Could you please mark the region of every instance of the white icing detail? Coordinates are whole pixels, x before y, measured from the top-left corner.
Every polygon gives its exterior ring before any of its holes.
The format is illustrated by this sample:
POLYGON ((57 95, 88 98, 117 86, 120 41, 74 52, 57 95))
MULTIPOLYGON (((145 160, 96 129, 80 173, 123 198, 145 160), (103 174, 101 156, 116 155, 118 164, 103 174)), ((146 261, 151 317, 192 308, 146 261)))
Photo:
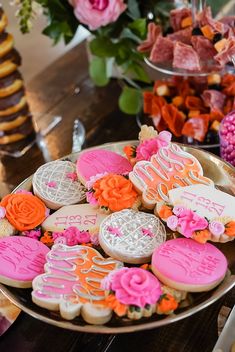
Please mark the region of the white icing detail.
POLYGON ((99 237, 100 243, 104 250, 111 256, 124 260, 129 263, 136 262, 136 260, 143 262, 149 258, 154 250, 158 245, 166 240, 166 236, 165 229, 163 225, 156 216, 147 213, 139 212, 130 209, 126 209, 121 211, 113 213, 104 220, 101 225, 99 237), (110 226, 120 229, 121 236, 113 236, 108 229, 110 226), (143 233, 143 229, 147 229, 151 231, 153 237, 143 233))

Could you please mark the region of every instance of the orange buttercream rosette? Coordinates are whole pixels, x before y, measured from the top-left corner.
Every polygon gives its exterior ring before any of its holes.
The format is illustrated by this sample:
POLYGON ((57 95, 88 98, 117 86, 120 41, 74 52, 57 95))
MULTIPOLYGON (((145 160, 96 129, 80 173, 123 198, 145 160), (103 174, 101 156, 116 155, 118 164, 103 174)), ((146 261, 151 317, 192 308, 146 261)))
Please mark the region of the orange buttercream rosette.
POLYGON ((3 206, 6 210, 6 217, 11 224, 19 231, 24 231, 32 229, 39 225, 45 220, 46 216, 46 207, 44 203, 40 199, 35 196, 31 194, 26 194, 20 193, 18 194, 10 194, 4 197, 0 203, 0 206, 3 206))
POLYGON ((127 179, 123 176, 114 174, 109 174, 103 177, 95 182, 93 186, 94 193, 94 197, 97 199, 98 203, 101 207, 106 207, 113 211, 119 211, 123 209, 130 208, 133 206, 137 199, 138 195, 134 189, 131 181, 127 179))

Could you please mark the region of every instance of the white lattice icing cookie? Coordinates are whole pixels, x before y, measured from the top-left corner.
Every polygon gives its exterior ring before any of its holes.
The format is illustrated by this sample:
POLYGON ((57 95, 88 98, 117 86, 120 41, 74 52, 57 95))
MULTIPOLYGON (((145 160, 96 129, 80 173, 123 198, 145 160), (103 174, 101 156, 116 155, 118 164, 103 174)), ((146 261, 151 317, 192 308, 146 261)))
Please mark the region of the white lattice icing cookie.
POLYGON ((65 205, 67 205, 79 203, 85 199, 85 189, 84 187, 77 178, 76 169, 75 164, 69 161, 63 161, 59 160, 47 163, 41 166, 36 172, 33 177, 33 182, 32 180, 34 194, 38 196, 50 209, 57 209, 65 205))
POLYGON ((81 313, 84 320, 91 324, 103 324, 110 320, 113 311, 107 305, 105 298, 105 293, 101 286, 101 282, 110 272, 123 266, 122 263, 111 258, 106 259, 97 251, 91 247, 81 246, 74 246, 70 247, 62 244, 55 244, 47 256, 47 262, 45 266, 45 273, 36 277, 33 281, 33 285, 32 298, 33 302, 42 307, 55 311, 60 311, 61 316, 65 319, 73 319, 81 313))
POLYGON ((169 202, 168 192, 173 188, 182 187, 194 184, 202 184, 210 186, 214 186, 213 181, 208 178, 203 176, 203 170, 198 160, 192 155, 182 150, 178 145, 171 143, 169 146, 161 148, 158 153, 152 156, 150 161, 139 161, 134 167, 132 172, 130 172, 129 177, 136 188, 142 195, 143 204, 147 208, 152 209, 158 202, 162 201, 169 202))
POLYGON ((166 240, 166 233, 163 225, 158 218, 154 215, 142 212, 138 212, 130 209, 126 209, 115 213, 108 216, 100 225, 99 240, 101 246, 106 253, 112 257, 128 263, 138 264, 141 263, 145 263, 149 261, 155 248, 166 240))
POLYGON ((91 233, 98 233, 100 223, 108 216, 104 213, 100 213, 98 209, 96 209, 89 204, 78 204, 74 205, 65 206, 61 208, 56 211, 45 220, 42 224, 43 230, 47 231, 51 231, 60 232, 66 229, 71 226, 75 226, 80 230, 87 231, 87 230, 91 233))

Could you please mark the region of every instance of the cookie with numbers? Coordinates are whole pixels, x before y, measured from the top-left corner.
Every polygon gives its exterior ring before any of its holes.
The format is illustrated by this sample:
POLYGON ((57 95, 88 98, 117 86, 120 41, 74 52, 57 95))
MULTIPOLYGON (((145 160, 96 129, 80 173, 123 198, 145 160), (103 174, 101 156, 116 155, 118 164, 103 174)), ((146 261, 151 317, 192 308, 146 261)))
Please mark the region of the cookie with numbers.
POLYGON ((50 209, 58 209, 63 206, 66 205, 76 204, 82 202, 85 198, 86 190, 77 177, 75 164, 69 161, 56 160, 45 164, 38 168, 33 177, 32 181, 34 194, 38 196, 50 209))
POLYGON ((114 213, 108 216, 100 225, 99 240, 101 246, 106 253, 112 257, 127 263, 131 263, 136 264, 145 263, 149 261, 154 250, 157 247, 166 240, 166 234, 164 225, 161 222, 155 215, 142 212, 138 212, 131 209, 127 209, 114 213))

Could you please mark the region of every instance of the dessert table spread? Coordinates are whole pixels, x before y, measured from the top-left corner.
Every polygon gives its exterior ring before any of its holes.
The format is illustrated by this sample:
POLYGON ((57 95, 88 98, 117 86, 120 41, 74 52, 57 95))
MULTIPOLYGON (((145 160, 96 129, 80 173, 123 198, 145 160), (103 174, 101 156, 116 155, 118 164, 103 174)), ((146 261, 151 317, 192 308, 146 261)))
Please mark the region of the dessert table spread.
MULTIPOLYGON (((78 118, 83 122, 86 130, 86 138, 84 148, 108 142, 137 139, 139 129, 136 123, 135 117, 126 115, 120 112, 117 106, 117 99, 121 90, 117 81, 113 80, 108 87, 102 88, 95 87, 89 77, 85 43, 81 43, 48 67, 31 81, 27 87, 29 103, 39 129, 43 129, 50 123, 54 116, 62 115, 62 122, 45 137, 45 142, 50 160, 54 160, 71 153, 74 120, 78 118)), ((212 351, 218 337, 218 314, 223 305, 231 308, 235 301, 235 288, 218 301, 192 316, 169 325, 156 329, 132 333, 116 335, 94 334, 82 333, 61 329, 38 320, 22 312, 14 323, 0 339, 0 351, 28 352, 51 351, 62 352, 89 351, 131 351, 136 349, 140 352, 145 351, 175 351, 212 351)), ((8 157, 2 158, 0 164, 1 197, 33 173, 45 162, 45 153, 35 144, 23 157, 16 159, 8 157)))

